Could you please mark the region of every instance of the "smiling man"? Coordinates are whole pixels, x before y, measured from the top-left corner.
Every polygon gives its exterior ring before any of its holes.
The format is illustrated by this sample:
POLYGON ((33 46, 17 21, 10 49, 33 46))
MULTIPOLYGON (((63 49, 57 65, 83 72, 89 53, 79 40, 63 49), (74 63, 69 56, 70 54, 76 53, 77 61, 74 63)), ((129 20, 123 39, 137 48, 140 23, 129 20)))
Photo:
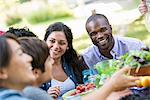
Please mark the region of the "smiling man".
POLYGON ((86 24, 86 29, 88 33, 88 34, 91 39, 93 43, 93 45, 92 45, 86 49, 83 53, 81 57, 81 59, 83 63, 83 65, 90 67, 88 68, 93 68, 94 65, 99 62, 104 60, 111 59, 119 59, 117 58, 123 55, 131 50, 140 50, 140 49, 145 47, 145 45, 139 40, 133 38, 121 37, 117 37, 112 35, 112 28, 106 16, 101 14, 93 14, 87 19, 86 24))

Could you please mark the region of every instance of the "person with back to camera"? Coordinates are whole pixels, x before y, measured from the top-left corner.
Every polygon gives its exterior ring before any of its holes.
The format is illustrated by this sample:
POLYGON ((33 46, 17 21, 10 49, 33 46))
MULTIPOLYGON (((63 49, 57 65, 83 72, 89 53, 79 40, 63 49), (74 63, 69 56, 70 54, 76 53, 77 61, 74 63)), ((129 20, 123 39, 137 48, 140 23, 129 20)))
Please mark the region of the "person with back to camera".
POLYGON ((131 50, 140 50, 140 49, 145 47, 145 46, 140 40, 133 38, 121 37, 113 36, 112 33, 112 28, 106 16, 102 14, 93 13, 93 15, 92 15, 87 19, 86 24, 86 29, 88 33, 88 34, 91 39, 93 43, 93 45, 92 45, 86 49, 85 50, 81 55, 82 55, 80 59, 84 66, 88 66, 89 68, 93 68, 94 65, 101 61, 107 60, 110 59, 117 59, 121 56, 125 54, 131 50))

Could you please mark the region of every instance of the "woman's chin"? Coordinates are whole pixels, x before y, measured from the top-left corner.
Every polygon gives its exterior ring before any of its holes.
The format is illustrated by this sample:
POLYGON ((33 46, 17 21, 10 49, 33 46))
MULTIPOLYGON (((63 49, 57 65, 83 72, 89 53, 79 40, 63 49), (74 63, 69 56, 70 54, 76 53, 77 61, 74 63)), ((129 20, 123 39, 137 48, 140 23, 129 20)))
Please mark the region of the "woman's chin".
POLYGON ((51 56, 52 59, 57 59, 61 57, 58 56, 51 56))

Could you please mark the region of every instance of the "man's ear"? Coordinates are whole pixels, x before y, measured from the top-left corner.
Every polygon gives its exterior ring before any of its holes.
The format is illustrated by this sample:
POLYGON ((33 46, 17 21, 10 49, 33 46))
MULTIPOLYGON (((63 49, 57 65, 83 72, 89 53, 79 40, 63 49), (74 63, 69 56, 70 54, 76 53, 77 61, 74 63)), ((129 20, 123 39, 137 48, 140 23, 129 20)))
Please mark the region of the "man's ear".
POLYGON ((112 26, 110 25, 109 25, 111 30, 112 30, 112 26))
POLYGON ((0 79, 4 79, 4 80, 8 78, 7 70, 5 68, 1 68, 0 71, 0 79))
POLYGON ((32 71, 36 78, 38 78, 40 73, 42 72, 38 69, 36 68, 32 70, 32 71))

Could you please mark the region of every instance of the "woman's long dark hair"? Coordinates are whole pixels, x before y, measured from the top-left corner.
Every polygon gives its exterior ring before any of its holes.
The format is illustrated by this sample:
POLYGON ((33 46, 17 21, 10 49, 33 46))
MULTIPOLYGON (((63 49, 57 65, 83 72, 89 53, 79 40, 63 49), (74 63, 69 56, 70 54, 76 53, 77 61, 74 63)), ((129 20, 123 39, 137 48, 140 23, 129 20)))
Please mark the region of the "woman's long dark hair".
POLYGON ((73 36, 72 32, 70 28, 64 24, 60 22, 55 22, 57 23, 52 24, 47 28, 46 33, 44 39, 46 41, 48 37, 52 32, 56 31, 60 31, 64 32, 65 35, 67 40, 69 49, 66 51, 62 58, 64 58, 66 62, 70 64, 73 69, 74 72, 78 82, 81 83, 82 83, 82 70, 83 70, 81 65, 80 64, 78 60, 78 56, 76 52, 73 47, 73 42, 72 44, 73 40, 73 36))

